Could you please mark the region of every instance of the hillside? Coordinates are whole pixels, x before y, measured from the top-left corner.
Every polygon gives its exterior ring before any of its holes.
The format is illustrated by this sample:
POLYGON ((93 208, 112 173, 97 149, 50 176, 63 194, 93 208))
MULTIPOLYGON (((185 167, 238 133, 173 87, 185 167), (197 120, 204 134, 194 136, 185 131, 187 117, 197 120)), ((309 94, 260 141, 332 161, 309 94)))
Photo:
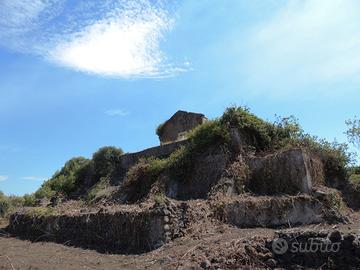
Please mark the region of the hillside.
MULTIPOLYGON (((209 120, 203 115, 180 111, 157 129, 161 145, 136 153, 125 153, 118 147, 104 147, 95 152, 91 159, 77 157, 69 161, 34 193, 21 199, 9 213, 9 224, 5 230, 9 237, 15 236, 35 242, 48 241, 93 250, 105 254, 140 254, 147 263, 147 269, 224 269, 255 268, 272 269, 276 268, 297 269, 304 267, 315 269, 356 269, 360 263, 359 227, 359 169, 350 165, 351 157, 345 144, 331 143, 304 133, 295 117, 279 118, 273 123, 258 118, 246 108, 230 107, 217 119, 209 120), (297 243, 307 245, 317 238, 316 251, 301 252, 290 249, 297 243), (322 246, 340 247, 335 250, 320 250, 322 246)), ((10 200, 3 199, 3 215, 11 206, 10 200)), ((146 269, 134 264, 132 269, 146 269)), ((128 255, 125 260, 137 259, 128 255)))

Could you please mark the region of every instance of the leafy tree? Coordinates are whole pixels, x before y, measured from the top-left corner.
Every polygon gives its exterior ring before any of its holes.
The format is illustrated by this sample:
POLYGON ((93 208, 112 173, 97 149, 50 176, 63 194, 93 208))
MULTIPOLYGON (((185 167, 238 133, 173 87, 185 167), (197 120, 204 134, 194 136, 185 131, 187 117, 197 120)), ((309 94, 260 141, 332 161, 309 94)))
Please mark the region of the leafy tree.
POLYGON ((82 183, 83 179, 80 177, 84 175, 84 168, 88 168, 91 161, 85 158, 81 157, 76 157, 66 162, 62 169, 54 174, 52 178, 45 182, 37 192, 35 192, 35 198, 49 198, 56 195, 64 195, 68 196, 77 189, 78 186, 82 183))
POLYGON ((121 158, 121 157, 124 153, 122 149, 111 146, 101 147, 97 152, 96 151, 93 155, 92 160, 94 168, 94 175, 97 180, 99 180, 103 177, 107 177, 113 174, 116 169, 120 166, 121 158))
MULTIPOLYGON (((347 119, 346 123, 348 127, 346 134, 350 143, 351 143, 360 150, 360 119, 356 118, 348 120, 347 119)), ((348 168, 348 176, 350 183, 354 184, 355 185, 360 186, 360 166, 353 166, 348 168)))

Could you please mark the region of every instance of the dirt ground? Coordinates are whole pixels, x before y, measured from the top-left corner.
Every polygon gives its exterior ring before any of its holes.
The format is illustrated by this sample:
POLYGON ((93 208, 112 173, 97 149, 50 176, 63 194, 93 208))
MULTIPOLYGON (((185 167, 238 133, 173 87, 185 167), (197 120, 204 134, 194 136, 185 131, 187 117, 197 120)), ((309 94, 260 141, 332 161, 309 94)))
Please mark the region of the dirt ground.
POLYGON ((227 232, 223 232, 218 234, 211 233, 198 239, 194 238, 179 239, 159 249, 144 255, 124 255, 102 254, 95 251, 78 248, 69 247, 64 245, 46 242, 39 242, 35 243, 10 237, 2 236, 0 239, 0 269, 95 269, 167 269, 198 269, 200 253, 210 246, 214 247, 219 247, 224 243, 247 238, 256 235, 272 234, 272 230, 263 229, 245 230, 239 230, 231 228, 226 228, 227 232), (196 258, 191 258, 192 253, 196 254, 196 258))
MULTIPOLYGON (((159 249, 143 255, 130 255, 104 254, 91 250, 86 250, 48 242, 31 242, 9 236, 4 229, 7 223, 3 221, 1 225, 0 238, 0 269, 18 270, 23 269, 62 269, 105 269, 109 270, 114 269, 150 269, 176 269, 180 270, 191 269, 201 269, 200 264, 209 261, 230 266, 218 269, 234 269, 234 260, 243 260, 242 254, 247 245, 255 245, 256 241, 273 238, 276 230, 263 228, 241 229, 222 224, 204 224, 191 229, 188 235, 165 245, 159 249)), ((360 215, 357 211, 351 214, 351 224, 334 225, 322 224, 303 226, 302 230, 329 229, 335 229, 347 232, 349 231, 360 234, 360 215)), ((250 264, 247 269, 254 269, 250 264)), ((242 265, 246 268, 246 263, 242 265)))

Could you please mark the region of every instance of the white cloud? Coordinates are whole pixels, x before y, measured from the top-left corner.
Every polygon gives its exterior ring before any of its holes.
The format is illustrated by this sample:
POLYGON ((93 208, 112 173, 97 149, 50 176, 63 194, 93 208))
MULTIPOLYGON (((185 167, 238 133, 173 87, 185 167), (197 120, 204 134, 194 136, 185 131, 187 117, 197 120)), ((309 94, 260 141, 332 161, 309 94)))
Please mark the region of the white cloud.
POLYGON ((113 110, 109 110, 105 111, 105 115, 106 114, 109 116, 124 116, 129 115, 129 112, 125 110, 121 109, 111 109, 113 110))
POLYGON ((125 9, 117 9, 111 13, 109 17, 102 20, 98 21, 79 32, 73 34, 69 41, 58 44, 50 56, 56 61, 64 65, 72 67, 79 70, 106 75, 114 76, 129 77, 134 75, 141 76, 146 76, 157 75, 162 72, 158 69, 165 58, 159 48, 159 42, 162 31, 166 30, 169 26, 169 22, 164 11, 154 8, 146 1, 140 1, 140 4, 133 3, 125 9))
POLYGON ((21 178, 24 180, 35 181, 42 181, 47 178, 42 177, 32 176, 31 176, 26 176, 21 178))
POLYGON ((250 39, 249 47, 248 70, 254 80, 267 83, 276 81, 280 83, 289 81, 293 83, 310 81, 325 82, 335 82, 358 77, 360 73, 360 1, 356 0, 289 0, 272 18, 258 25, 250 39))
POLYGON ((0 182, 3 181, 9 180, 8 179, 9 177, 8 176, 0 175, 0 182))
POLYGON ((6 0, 0 3, 0 34, 0 42, 6 45, 19 50, 38 54, 55 63, 80 71, 108 76, 127 78, 132 77, 160 77, 183 71, 183 69, 175 67, 167 63, 167 58, 161 50, 160 45, 164 33, 170 30, 173 22, 166 8, 163 0, 156 1, 146 0, 115 0, 109 1, 97 0, 90 2, 81 2, 71 3, 69 7, 70 0, 35 0, 30 4, 17 0, 6 0), (13 34, 21 30, 21 35, 13 34), (6 21, 8 17, 12 18, 10 22, 6 21))

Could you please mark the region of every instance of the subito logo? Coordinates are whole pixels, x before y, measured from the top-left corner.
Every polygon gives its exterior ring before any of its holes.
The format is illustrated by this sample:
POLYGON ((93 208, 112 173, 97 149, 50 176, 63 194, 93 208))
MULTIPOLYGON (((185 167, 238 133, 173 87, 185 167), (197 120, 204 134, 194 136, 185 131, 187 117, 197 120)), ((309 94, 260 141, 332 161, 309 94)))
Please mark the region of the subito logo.
POLYGON ((272 249, 274 253, 278 255, 282 255, 286 253, 289 247, 287 242, 286 240, 281 238, 276 238, 278 239, 274 239, 272 243, 272 249))

